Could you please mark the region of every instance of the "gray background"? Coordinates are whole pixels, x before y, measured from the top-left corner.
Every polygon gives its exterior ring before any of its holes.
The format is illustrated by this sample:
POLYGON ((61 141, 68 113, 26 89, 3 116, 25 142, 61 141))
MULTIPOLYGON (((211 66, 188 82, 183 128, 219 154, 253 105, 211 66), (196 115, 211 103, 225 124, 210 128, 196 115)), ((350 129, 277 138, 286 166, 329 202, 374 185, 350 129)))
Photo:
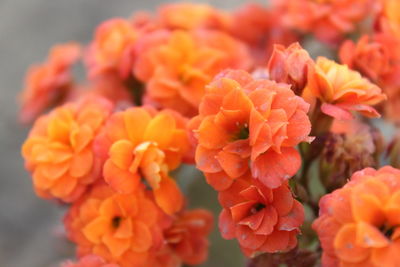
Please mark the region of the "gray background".
MULTIPOLYGON (((129 16, 133 11, 143 9, 154 10, 156 6, 167 1, 148 0, 144 1, 129 0, 0 0, 0 267, 40 267, 55 266, 59 260, 73 257, 73 247, 62 238, 62 227, 60 223, 64 209, 60 207, 37 198, 33 193, 30 178, 24 170, 20 154, 20 147, 27 134, 28 128, 18 125, 16 118, 16 96, 21 88, 25 71, 30 64, 42 61, 53 44, 74 40, 86 42, 92 37, 93 29, 102 21, 113 16, 129 16)), ((215 230, 212 237, 211 255, 208 262, 201 266, 243 266, 241 254, 235 242, 222 240, 215 230)), ((192 206, 196 207, 205 206, 218 212, 215 194, 200 178, 188 188, 192 206)), ((231 9, 245 2, 245 0, 204 1, 220 7, 231 9)))

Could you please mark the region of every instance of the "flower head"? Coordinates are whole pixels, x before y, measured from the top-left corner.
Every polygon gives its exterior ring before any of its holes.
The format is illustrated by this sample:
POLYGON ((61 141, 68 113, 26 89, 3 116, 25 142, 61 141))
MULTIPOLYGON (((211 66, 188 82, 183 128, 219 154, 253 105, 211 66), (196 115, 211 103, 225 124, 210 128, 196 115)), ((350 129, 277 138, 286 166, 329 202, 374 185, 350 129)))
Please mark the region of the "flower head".
POLYGON ((168 32, 156 32, 144 39, 137 46, 137 53, 138 57, 134 66, 134 73, 138 80, 146 84, 146 93, 145 98, 148 102, 160 107, 173 109, 185 115, 192 116, 197 114, 198 106, 204 94, 204 86, 218 73, 226 68, 249 68, 249 57, 245 46, 238 41, 223 32, 201 30, 193 32, 178 31, 168 32))
POLYGON ((378 86, 372 83, 367 79, 362 77, 358 72, 351 70, 345 65, 341 65, 333 61, 323 57, 318 57, 315 67, 315 71, 309 79, 308 89, 322 102, 321 110, 324 113, 338 119, 352 119, 351 111, 357 111, 368 117, 379 117, 379 113, 372 107, 386 99, 386 97, 378 86))
POLYGON ((32 174, 33 183, 36 192, 40 197, 47 198, 55 198, 67 202, 71 202, 75 200, 85 191, 86 187, 100 177, 101 171, 101 162, 94 153, 92 145, 95 137, 107 118, 110 114, 112 106, 108 101, 102 98, 94 98, 89 97, 76 102, 68 103, 55 109, 49 114, 42 117, 37 120, 22 148, 22 153, 25 160, 26 167, 32 174))
POLYGON ((272 253, 288 251, 296 246, 297 242, 296 236, 299 232, 299 228, 303 222, 304 218, 304 213, 302 205, 294 199, 287 183, 284 183, 280 186, 274 189, 269 188, 251 178, 248 174, 242 177, 242 178, 235 180, 233 185, 227 190, 220 192, 219 197, 220 202, 223 208, 219 218, 219 226, 222 236, 227 239, 237 238, 242 249, 247 256, 252 256, 257 252, 265 252, 272 253))
POLYGON ((399 236, 400 214, 400 170, 387 166, 377 170, 369 168, 354 173, 349 182, 343 187, 323 197, 320 202, 320 216, 313 224, 313 228, 317 231, 323 250, 322 263, 326 266, 396 266, 400 260, 399 256, 400 242, 399 236))
POLYGON ((175 181, 169 175, 169 171, 176 169, 189 151, 190 146, 185 127, 187 121, 175 112, 167 110, 157 112, 152 108, 132 108, 113 114, 96 140, 96 149, 98 156, 106 160, 103 171, 105 181, 114 189, 122 193, 131 193, 141 186, 142 177, 153 190, 156 202, 165 211, 171 214, 181 209, 183 202, 183 196, 175 181))
POLYGON ((251 168, 253 176, 267 186, 273 188, 279 187, 286 180, 295 174, 300 166, 300 157, 294 146, 303 141, 309 141, 308 135, 311 128, 307 113, 309 105, 301 98, 295 95, 287 84, 278 84, 272 81, 263 79, 254 79, 246 71, 236 71, 228 70, 216 77, 214 81, 207 86, 207 91, 200 106, 199 115, 193 119, 190 126, 198 140, 198 145, 196 151, 196 166, 205 173, 207 181, 217 190, 223 190, 230 186, 233 180, 245 174, 251 168))
POLYGON ((167 243, 185 264, 196 265, 203 263, 207 259, 209 243, 207 237, 209 235, 213 225, 213 217, 210 211, 198 209, 194 210, 184 211, 164 233, 165 238, 167 243))
POLYGON ((79 45, 75 43, 67 43, 54 46, 51 50, 47 61, 42 64, 31 67, 28 72, 25 78, 25 85, 19 99, 21 104, 20 119, 23 122, 32 122, 38 116, 52 106, 57 105, 63 102, 71 91, 73 81, 71 75, 70 68, 80 57, 81 49, 79 45))
POLYGON ((77 262, 76 262, 69 261, 62 263, 60 267, 119 267, 119 266, 115 264, 111 264, 107 263, 100 257, 96 255, 88 255, 83 257, 77 262))
POLYGON ((148 196, 143 187, 134 194, 121 194, 117 193, 108 186, 102 183, 98 183, 81 199, 72 205, 65 219, 65 225, 68 237, 77 245, 77 251, 79 256, 91 254, 95 254, 100 256, 109 262, 119 264, 121 267, 144 266, 146 262, 162 244, 162 215, 152 199, 148 196))

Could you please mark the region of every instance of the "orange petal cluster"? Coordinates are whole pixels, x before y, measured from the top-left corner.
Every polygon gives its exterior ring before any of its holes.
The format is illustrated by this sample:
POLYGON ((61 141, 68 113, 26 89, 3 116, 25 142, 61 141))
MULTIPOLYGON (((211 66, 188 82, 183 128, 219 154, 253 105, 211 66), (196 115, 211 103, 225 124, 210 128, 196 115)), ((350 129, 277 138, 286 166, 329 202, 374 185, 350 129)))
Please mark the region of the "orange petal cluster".
POLYGON ((175 253, 179 256, 183 263, 191 265, 197 265, 202 263, 208 258, 208 249, 209 243, 207 237, 212 229, 213 223, 213 216, 209 211, 200 209, 185 211, 181 214, 180 214, 169 228, 165 230, 164 234, 166 241, 173 251, 175 253))
POLYGON ((74 203, 65 218, 65 224, 68 236, 71 240, 77 244, 78 255, 82 256, 90 254, 94 254, 103 257, 107 262, 119 264, 122 267, 127 267, 146 266, 146 262, 162 244, 162 229, 161 224, 162 216, 154 202, 147 194, 142 187, 133 194, 119 194, 103 183, 99 183, 92 188, 91 191, 78 201, 74 203))
POLYGON ((304 220, 304 211, 302 205, 296 200, 293 197, 287 182, 273 189, 267 187, 256 181, 248 174, 235 180, 232 186, 219 194, 219 200, 223 208, 219 218, 219 226, 222 236, 227 239, 237 238, 243 252, 248 256, 254 256, 256 252, 263 252, 274 253, 287 251, 294 248, 298 242, 296 237, 299 232, 299 228, 304 220))
POLYGON ((25 123, 31 122, 48 109, 53 106, 62 103, 70 92, 72 88, 71 66, 80 58, 81 52, 81 48, 79 44, 75 43, 67 43, 54 46, 50 51, 47 61, 41 64, 32 66, 28 71, 25 78, 25 85, 19 99, 21 107, 19 116, 21 121, 25 123))
POLYGON ((119 266, 115 264, 111 264, 107 263, 100 257, 96 255, 88 255, 83 257, 77 262, 76 262, 69 261, 62 263, 60 267, 119 267, 119 266))
POLYGON ((370 168, 354 173, 349 182, 343 187, 323 197, 320 202, 320 217, 313 223, 313 227, 317 232, 323 249, 322 264, 326 266, 350 266, 355 267, 360 266, 379 266, 396 267, 400 261, 400 238, 400 220, 400 170, 387 166, 377 170, 370 168))
POLYGON ((142 177, 152 189, 157 203, 165 212, 171 214, 181 210, 183 203, 183 196, 175 181, 169 176, 169 172, 177 168, 189 151, 190 145, 186 129, 186 120, 178 114, 169 110, 158 112, 151 108, 137 107, 114 113, 110 118, 96 140, 96 147, 97 155, 105 160, 103 171, 105 181, 115 190, 122 193, 132 193, 141 187, 142 177))
POLYGON ((336 44, 343 38, 345 34, 349 33, 355 30, 357 25, 360 23, 375 11, 375 0, 272 0, 275 7, 281 11, 284 17, 286 24, 294 28, 307 33, 311 32, 319 39, 325 42, 336 44))
POLYGON ((214 75, 226 68, 241 68, 248 69, 250 66, 250 58, 246 47, 240 42, 222 32, 206 30, 199 30, 191 32, 177 30, 170 32, 155 32, 144 38, 136 47, 138 57, 135 62, 133 68, 135 77, 145 84, 146 91, 145 102, 164 108, 170 108, 188 116, 194 116, 197 112, 198 106, 205 92, 204 89, 205 85, 211 81, 214 75))
POLYGON ((200 106, 199 115, 192 120, 190 125, 198 142, 195 157, 197 168, 204 172, 208 183, 218 190, 227 189, 235 179, 243 175, 250 169, 254 178, 260 180, 266 187, 275 188, 280 186, 297 172, 301 164, 300 156, 295 146, 301 142, 310 140, 308 136, 311 126, 307 113, 309 106, 303 99, 295 95, 288 85, 280 84, 264 79, 255 79, 245 71, 228 70, 216 77, 214 81, 207 86, 207 91, 200 106))
POLYGON ((25 160, 26 167, 32 174, 33 184, 36 192, 40 197, 47 198, 53 198, 61 200, 65 202, 72 202, 85 192, 86 187, 100 177, 101 173, 101 161, 94 153, 92 145, 95 137, 109 115, 113 106, 106 99, 100 98, 88 97, 75 102, 68 103, 55 109, 49 114, 42 117, 37 120, 22 148, 22 153, 25 160))
POLYGON ((321 111, 324 113, 337 119, 352 119, 351 111, 356 111, 368 117, 379 117, 379 113, 372 107, 386 99, 386 97, 378 86, 372 83, 367 79, 362 77, 357 71, 350 70, 348 66, 339 64, 324 57, 318 57, 314 71, 309 79, 308 90, 322 102, 321 111))

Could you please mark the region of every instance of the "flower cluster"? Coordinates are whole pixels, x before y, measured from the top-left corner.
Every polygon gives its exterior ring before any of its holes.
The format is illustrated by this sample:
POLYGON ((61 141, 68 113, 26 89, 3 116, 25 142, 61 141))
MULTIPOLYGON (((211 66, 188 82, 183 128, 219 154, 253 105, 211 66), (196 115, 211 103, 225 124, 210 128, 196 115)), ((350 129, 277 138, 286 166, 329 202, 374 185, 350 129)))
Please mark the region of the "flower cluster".
POLYGON ((399 168, 399 134, 386 144, 377 117, 399 122, 400 84, 400 6, 398 0, 274 0, 269 7, 257 4, 247 4, 231 12, 223 11, 204 4, 180 3, 163 5, 155 13, 139 12, 128 18, 112 18, 100 24, 87 46, 71 43, 54 46, 46 62, 28 71, 25 87, 20 97, 22 122, 35 122, 21 149, 26 169, 31 173, 34 190, 39 197, 61 203, 68 208, 64 221, 67 236, 76 246, 77 260, 61 263, 61 267, 174 267, 203 264, 208 258, 209 236, 213 226, 213 215, 205 209, 191 207, 190 190, 193 180, 203 175, 206 182, 217 192, 220 209, 218 224, 222 238, 236 240, 244 255, 249 258, 248 266, 257 267, 284 264, 291 266, 314 266, 322 256, 322 266, 399 266, 399 200, 400 171, 389 166, 377 170, 383 161, 399 168), (75 82, 72 67, 81 58, 88 77, 83 84, 75 82), (349 35, 360 40, 346 40, 349 35), (341 64, 331 59, 339 57, 341 64))

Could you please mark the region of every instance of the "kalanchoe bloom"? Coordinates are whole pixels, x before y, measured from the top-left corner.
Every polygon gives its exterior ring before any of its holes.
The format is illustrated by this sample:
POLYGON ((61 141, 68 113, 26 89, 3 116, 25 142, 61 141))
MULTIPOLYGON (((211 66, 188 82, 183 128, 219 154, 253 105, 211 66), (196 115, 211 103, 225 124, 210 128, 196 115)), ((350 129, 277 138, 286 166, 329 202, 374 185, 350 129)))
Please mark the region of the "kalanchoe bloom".
POLYGON ((222 236, 226 239, 230 239, 237 238, 240 246, 244 253, 248 256, 254 256, 256 252, 265 252, 272 253, 288 251, 296 246, 297 242, 296 236, 299 232, 299 228, 303 222, 304 218, 304 211, 302 206, 298 201, 294 199, 287 183, 286 182, 273 190, 256 181, 250 175, 247 175, 234 181, 234 183, 229 189, 219 193, 219 199, 223 209, 219 218, 219 226, 222 236))
POLYGON ((369 167, 376 167, 379 163, 379 158, 383 148, 383 139, 379 131, 373 128, 356 120, 346 121, 339 121, 335 120, 332 126, 331 131, 325 141, 324 147, 320 159, 321 178, 327 190, 332 191, 343 186, 354 172, 369 167))
POLYGON ((121 66, 124 54, 131 45, 133 45, 138 37, 138 32, 128 20, 121 18, 114 18, 104 22, 97 28, 94 39, 90 45, 86 57, 86 61, 90 76, 96 76, 104 72, 117 71, 121 68, 121 66))
POLYGON ((273 52, 269 61, 267 69, 269 74, 270 79, 280 83, 284 83, 292 85, 291 89, 298 95, 301 95, 303 90, 307 83, 309 74, 308 73, 313 71, 314 66, 314 62, 311 58, 306 50, 302 49, 299 43, 295 43, 286 48, 281 45, 275 45, 273 52))
POLYGON ((309 105, 300 97, 296 96, 289 85, 276 83, 272 81, 263 79, 254 79, 247 72, 228 70, 217 76, 213 82, 207 86, 207 91, 200 106, 199 115, 192 120, 190 126, 198 140, 198 144, 195 157, 197 168, 204 172, 208 183, 218 190, 223 190, 229 187, 234 180, 247 172, 250 166, 253 176, 267 186, 275 189, 296 173, 300 166, 301 160, 298 152, 294 147, 301 142, 310 140, 308 136, 311 126, 307 114, 309 105))
POLYGON ((323 249, 322 262, 323 266, 397 266, 400 261, 400 241, 399 237, 400 229, 400 170, 387 166, 377 170, 368 168, 353 174, 349 183, 334 192, 323 197, 320 202, 320 217, 313 223, 313 227, 317 232, 323 249))
POLYGON ((345 65, 341 65, 333 61, 323 57, 318 57, 315 67, 315 71, 309 79, 308 90, 322 102, 321 111, 324 113, 337 119, 352 119, 351 111, 356 111, 368 117, 380 117, 379 113, 372 107, 386 99, 386 97, 378 86, 372 83, 367 79, 362 77, 358 72, 351 70, 345 65))
POLYGON ((134 66, 134 73, 137 79, 145 83, 147 103, 151 103, 156 106, 173 109, 185 115, 190 116, 197 114, 198 106, 204 94, 204 88, 206 84, 210 82, 215 75, 226 68, 239 68, 248 69, 250 66, 250 59, 246 48, 243 44, 223 32, 201 30, 193 32, 178 31, 168 32, 156 32, 142 39, 136 47, 138 57, 134 66))
POLYGON ((193 3, 189 3, 181 2, 183 3, 164 4, 158 11, 158 18, 162 27, 169 29, 173 29, 191 30, 195 29, 204 28, 220 30, 226 30, 231 22, 231 17, 226 13, 222 11, 216 9, 206 4, 193 3))
POLYGON ((85 191, 86 187, 100 177, 101 171, 101 161, 94 153, 92 145, 95 137, 105 121, 109 117, 112 107, 111 103, 103 98, 88 97, 75 102, 68 103, 55 109, 49 114, 42 117, 37 120, 22 148, 22 153, 25 160, 26 167, 32 174, 33 184, 36 192, 40 197, 47 198, 54 198, 67 202, 71 202, 75 200, 85 191))
POLYGON ((341 62, 347 65, 351 68, 358 71, 375 82, 379 81, 379 78, 387 73, 390 69, 390 61, 389 52, 385 46, 375 41, 370 39, 368 35, 364 35, 356 44, 352 41, 348 40, 342 44, 339 54, 341 62))
POLYGON ((20 114, 20 120, 24 123, 32 122, 35 119, 49 108, 60 104, 66 99, 72 88, 73 80, 71 74, 71 66, 80 58, 81 50, 80 46, 75 43, 67 43, 54 46, 50 51, 47 61, 42 64, 32 66, 29 70, 25 78, 25 86, 19 98, 21 107, 20 114))
POLYGON ((250 48, 253 56, 257 65, 265 66, 265 64, 270 56, 275 44, 280 44, 286 46, 298 40, 298 35, 293 31, 287 27, 284 26, 282 20, 282 15, 279 11, 262 6, 264 5, 253 3, 247 3, 232 13, 232 22, 230 31, 232 35, 246 43, 250 48))
POLYGON ((96 255, 88 255, 83 257, 77 262, 76 262, 69 261, 62 263, 60 267, 119 267, 119 265, 115 264, 106 263, 102 258, 96 255))
POLYGON ((73 204, 65 218, 65 225, 67 232, 68 238, 77 245, 77 252, 80 257, 90 254, 95 254, 100 256, 108 262, 118 264, 122 267, 138 267, 147 266, 146 261, 155 255, 155 251, 162 245, 162 215, 154 202, 147 194, 142 187, 133 194, 119 194, 103 183, 99 183, 94 186, 91 191, 78 201, 73 204))
POLYGON ((400 16, 398 11, 400 10, 400 2, 396 0, 385 0, 381 2, 383 2, 383 6, 382 13, 380 18, 380 25, 378 25, 386 31, 389 31, 398 38, 400 38, 400 16))
POLYGON ((315 34, 317 38, 327 43, 336 44, 347 34, 355 31, 357 24, 363 21, 375 9, 374 0, 273 0, 273 2, 277 8, 281 11, 288 26, 289 26, 307 33, 310 32, 315 34))
POLYGON ((197 265, 202 263, 207 259, 209 243, 207 237, 212 229, 213 223, 213 217, 210 211, 198 209, 194 210, 185 211, 181 214, 178 217, 169 228, 165 230, 164 235, 167 243, 172 248, 173 252, 177 254, 184 264, 197 265))
POLYGON ((165 212, 171 214, 181 209, 183 202, 183 196, 175 181, 169 176, 169 172, 177 168, 191 148, 186 130, 186 120, 176 112, 165 110, 158 112, 151 108, 131 108, 124 111, 114 113, 109 120, 96 140, 96 149, 98 157, 105 159, 103 173, 105 181, 115 190, 122 193, 131 193, 140 187, 143 178, 152 189, 157 203, 165 212))

